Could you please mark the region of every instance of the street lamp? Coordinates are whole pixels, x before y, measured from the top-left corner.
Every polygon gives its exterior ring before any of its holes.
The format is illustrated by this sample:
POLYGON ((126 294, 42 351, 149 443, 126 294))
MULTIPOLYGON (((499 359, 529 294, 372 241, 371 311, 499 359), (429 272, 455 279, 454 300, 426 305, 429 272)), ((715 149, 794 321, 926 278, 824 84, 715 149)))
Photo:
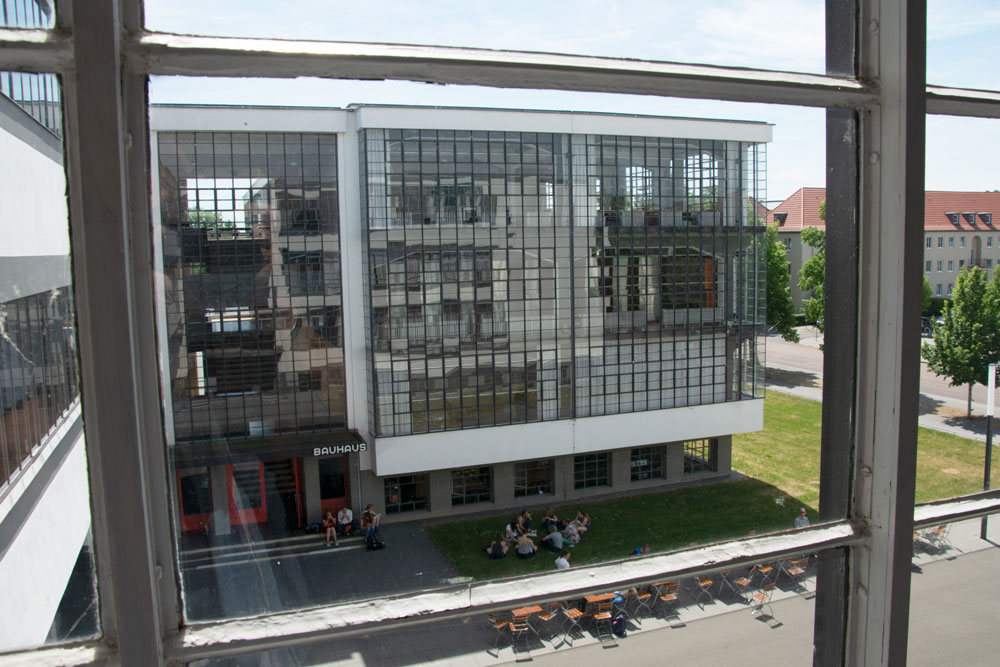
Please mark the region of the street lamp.
MULTIPOLYGON (((994 403, 996 371, 996 363, 991 363, 988 367, 987 404, 987 419, 986 442, 984 470, 984 485, 983 490, 988 491, 990 487, 991 459, 992 459, 991 443, 992 437, 992 421, 994 414, 994 403)), ((987 540, 987 530, 988 518, 984 515, 981 520, 981 539, 987 540)))

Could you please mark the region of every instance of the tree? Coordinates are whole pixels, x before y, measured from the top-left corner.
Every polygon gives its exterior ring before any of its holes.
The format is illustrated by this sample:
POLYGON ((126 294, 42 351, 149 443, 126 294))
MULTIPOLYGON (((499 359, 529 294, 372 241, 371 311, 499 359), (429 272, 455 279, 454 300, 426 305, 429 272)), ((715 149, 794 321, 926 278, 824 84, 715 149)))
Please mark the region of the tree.
POLYGON ((924 275, 922 289, 923 287, 922 300, 922 315, 928 315, 932 304, 932 288, 926 276, 924 275))
POLYGON ((766 322, 773 326, 784 339, 794 343, 800 341, 795 327, 795 313, 789 286, 790 276, 789 265, 784 244, 779 241, 777 235, 777 225, 769 225, 766 230, 767 263, 766 276, 766 322))
POLYGON ((977 267, 959 273, 950 302, 945 304, 942 321, 934 330, 934 344, 926 343, 922 346, 921 354, 928 364, 928 368, 937 374, 950 378, 952 386, 969 385, 967 415, 971 417, 972 390, 975 383, 986 384, 988 364, 1000 362, 1000 336, 997 331, 1000 326, 1000 272, 996 272, 993 279, 987 283, 986 273, 977 267))
POLYGON ((801 241, 815 250, 815 254, 806 261, 800 270, 799 287, 805 292, 812 291, 812 296, 803 302, 807 322, 814 322, 819 329, 823 332, 825 323, 824 310, 825 288, 825 229, 814 227, 806 227, 801 234, 801 241))

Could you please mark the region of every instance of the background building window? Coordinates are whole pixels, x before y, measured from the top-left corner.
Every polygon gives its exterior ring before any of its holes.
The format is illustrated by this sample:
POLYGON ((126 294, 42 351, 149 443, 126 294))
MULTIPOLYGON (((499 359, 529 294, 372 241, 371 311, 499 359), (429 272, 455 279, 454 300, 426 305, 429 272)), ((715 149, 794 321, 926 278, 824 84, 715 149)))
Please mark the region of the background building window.
POLYGON ((930 272, 932 268, 932 263, 929 259, 925 263, 925 272, 930 272))
POLYGON ((492 467, 485 466, 460 469, 451 471, 452 481, 452 505, 457 506, 492 501, 492 467))
POLYGON ((665 478, 665 446, 652 446, 631 449, 630 460, 630 467, 631 481, 641 481, 665 478))
POLYGON ((554 493, 554 459, 549 459, 516 463, 514 469, 514 496, 518 498, 539 495, 550 495, 554 493))
POLYGON ((389 514, 428 509, 429 489, 429 477, 426 473, 418 474, 395 477, 388 477, 384 479, 385 500, 385 513, 389 514))
POLYGON ((932 247, 932 237, 928 236, 925 240, 927 249, 932 247))
POLYGON ((610 454, 606 452, 594 454, 580 455, 574 457, 574 489, 581 489, 605 486, 610 486, 610 478, 609 474, 610 464, 610 454))
POLYGON ((712 472, 717 471, 717 439, 701 439, 684 442, 684 474, 691 474, 703 472, 712 472))

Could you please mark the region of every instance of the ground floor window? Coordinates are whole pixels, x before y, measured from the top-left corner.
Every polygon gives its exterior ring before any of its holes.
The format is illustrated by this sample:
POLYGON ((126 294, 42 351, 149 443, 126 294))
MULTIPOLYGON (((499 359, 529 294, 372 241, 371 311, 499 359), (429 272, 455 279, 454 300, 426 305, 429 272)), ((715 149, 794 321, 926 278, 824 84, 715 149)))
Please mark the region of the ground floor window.
POLYGON ((385 478, 384 482, 385 496, 385 512, 388 514, 427 509, 429 494, 429 476, 425 473, 419 474, 385 478))
POLYGON ((610 486, 609 470, 610 466, 610 453, 602 453, 574 456, 574 489, 580 489, 604 486, 610 486))
POLYGON ((452 471, 452 505, 455 506, 492 501, 492 468, 488 466, 459 469, 452 471))
POLYGON ((702 472, 713 472, 718 470, 717 457, 718 444, 716 439, 700 439, 684 442, 684 474, 690 474, 702 472))
POLYGON ((514 494, 516 498, 538 495, 550 495, 554 493, 554 460, 550 459, 540 460, 515 463, 514 470, 514 494))
POLYGON ((654 479, 661 479, 665 477, 665 446, 651 446, 631 449, 630 462, 631 481, 642 481, 654 479))

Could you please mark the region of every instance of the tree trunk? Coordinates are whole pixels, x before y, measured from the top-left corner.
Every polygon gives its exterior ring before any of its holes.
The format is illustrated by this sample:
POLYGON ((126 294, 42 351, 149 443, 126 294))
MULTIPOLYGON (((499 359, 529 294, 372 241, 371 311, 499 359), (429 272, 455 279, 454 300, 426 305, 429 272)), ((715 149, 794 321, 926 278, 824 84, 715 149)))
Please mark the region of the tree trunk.
POLYGON ((967 415, 967 419, 971 419, 972 392, 974 384, 975 383, 969 382, 968 398, 967 415))

